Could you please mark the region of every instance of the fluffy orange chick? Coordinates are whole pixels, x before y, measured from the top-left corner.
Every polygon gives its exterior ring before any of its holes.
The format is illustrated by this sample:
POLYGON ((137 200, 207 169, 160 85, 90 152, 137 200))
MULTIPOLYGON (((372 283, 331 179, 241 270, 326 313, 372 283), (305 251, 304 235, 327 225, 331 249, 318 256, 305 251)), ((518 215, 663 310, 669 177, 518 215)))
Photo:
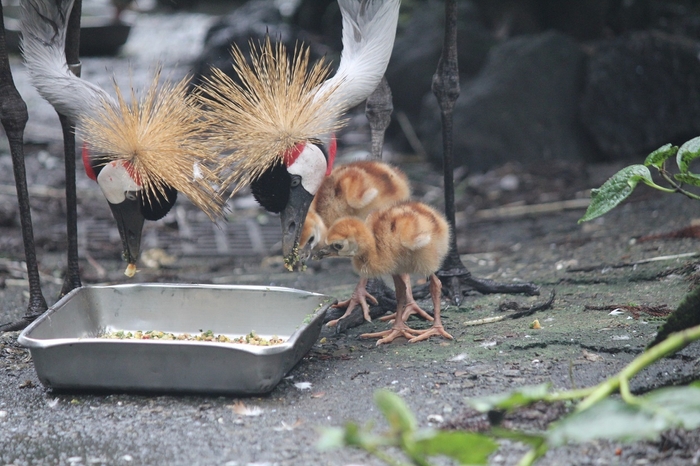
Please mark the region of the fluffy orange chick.
POLYGON ((363 338, 380 338, 376 344, 389 343, 399 336, 404 336, 413 342, 426 339, 433 335, 441 335, 452 340, 451 335, 444 330, 440 318, 441 283, 435 274, 447 254, 449 247, 450 229, 443 215, 423 203, 407 201, 371 213, 364 222, 357 218, 347 217, 337 220, 329 229, 325 240, 326 246, 320 251, 320 255, 332 255, 352 258, 353 268, 365 279, 391 274, 396 287, 397 303, 396 317, 392 328, 383 332, 362 335, 363 338), (419 308, 409 295, 410 279, 409 274, 419 274, 430 277, 430 290, 435 315, 432 327, 424 331, 413 330, 406 325, 403 314, 411 308, 419 308))
POLYGON ((327 227, 340 218, 350 216, 365 219, 371 212, 410 198, 411 192, 409 182, 405 174, 397 168, 379 161, 359 161, 337 167, 322 183, 309 209, 300 238, 300 246, 308 253, 319 244, 323 244, 327 227))
MULTIPOLYGON (((360 161, 338 167, 324 180, 311 205, 305 221, 300 239, 301 257, 308 258, 312 250, 319 245, 323 245, 327 231, 327 227, 340 218, 349 216, 364 219, 372 212, 410 198, 411 193, 409 181, 404 173, 397 168, 379 161, 360 161)), ((368 300, 376 304, 376 299, 366 291, 367 278, 362 276, 350 299, 338 303, 333 307, 346 308, 345 312, 341 319, 349 315, 358 304, 362 307, 365 318, 370 321, 368 300)), ((327 326, 336 326, 340 318, 329 322, 327 326)), ((424 318, 432 319, 429 315, 423 314, 424 318)))

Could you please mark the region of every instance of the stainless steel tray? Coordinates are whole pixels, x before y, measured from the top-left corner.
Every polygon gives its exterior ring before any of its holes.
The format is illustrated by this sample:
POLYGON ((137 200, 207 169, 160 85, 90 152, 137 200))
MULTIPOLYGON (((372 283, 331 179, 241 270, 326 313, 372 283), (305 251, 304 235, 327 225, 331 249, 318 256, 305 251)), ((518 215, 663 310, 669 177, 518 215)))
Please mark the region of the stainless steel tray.
POLYGON ((190 392, 220 394, 259 394, 271 391, 276 385, 310 349, 319 335, 324 313, 333 300, 327 296, 288 288, 254 286, 136 284, 109 286, 85 286, 68 294, 22 332, 17 341, 30 349, 39 379, 45 386, 57 389, 157 392, 190 392), (231 337, 238 337, 254 331, 263 338, 276 335, 286 340, 282 344, 264 347, 242 344, 197 341, 121 340, 98 338, 102 334, 119 330, 138 331, 157 330, 177 334, 186 333, 195 334, 208 330, 231 337))

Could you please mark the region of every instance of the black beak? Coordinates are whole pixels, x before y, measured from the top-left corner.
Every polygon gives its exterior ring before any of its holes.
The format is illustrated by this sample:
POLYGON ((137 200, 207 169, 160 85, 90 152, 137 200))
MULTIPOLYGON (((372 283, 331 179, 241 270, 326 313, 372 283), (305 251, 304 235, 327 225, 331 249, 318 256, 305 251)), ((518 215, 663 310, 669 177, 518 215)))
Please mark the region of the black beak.
POLYGON ((135 199, 128 199, 118 204, 109 204, 117 224, 123 247, 122 258, 130 264, 135 264, 140 254, 140 245, 144 221, 144 217, 141 211, 141 201, 138 195, 135 199))
POLYGON ((283 256, 285 257, 285 262, 289 262, 292 265, 298 261, 298 244, 301 234, 303 225, 309 208, 314 196, 304 189, 302 185, 298 184, 299 185, 291 187, 290 192, 289 200, 286 206, 281 212, 282 232, 283 236, 282 241, 283 256))

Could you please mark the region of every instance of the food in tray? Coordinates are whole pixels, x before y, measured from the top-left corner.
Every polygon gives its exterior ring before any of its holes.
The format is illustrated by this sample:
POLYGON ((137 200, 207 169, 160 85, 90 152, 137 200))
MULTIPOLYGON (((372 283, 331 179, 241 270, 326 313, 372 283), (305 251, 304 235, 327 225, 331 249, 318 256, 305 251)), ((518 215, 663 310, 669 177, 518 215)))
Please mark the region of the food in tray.
POLYGON ((163 340, 202 341, 229 343, 237 343, 248 344, 258 346, 271 346, 283 343, 285 340, 276 336, 265 338, 258 335, 253 331, 243 336, 232 338, 225 335, 216 335, 210 330, 194 335, 186 333, 178 334, 164 332, 152 330, 148 331, 137 331, 133 332, 120 330, 106 333, 100 336, 101 338, 112 339, 163 340))

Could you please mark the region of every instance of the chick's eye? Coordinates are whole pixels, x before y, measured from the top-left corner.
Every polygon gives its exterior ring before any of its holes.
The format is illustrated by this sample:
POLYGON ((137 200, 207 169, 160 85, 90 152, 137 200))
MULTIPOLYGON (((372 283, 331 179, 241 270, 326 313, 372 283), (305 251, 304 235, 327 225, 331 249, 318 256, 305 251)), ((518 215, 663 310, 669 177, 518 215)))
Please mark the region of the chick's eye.
POLYGON ((312 244, 314 242, 315 238, 315 236, 312 236, 308 239, 307 244, 312 244))
POLYGON ((136 200, 137 198, 137 196, 135 192, 131 191, 126 191, 125 194, 126 199, 132 201, 136 200))
POLYGON ((342 244, 338 243, 333 243, 332 247, 334 250, 339 251, 343 248, 342 244))
POLYGON ((293 175, 291 178, 291 187, 293 188, 299 186, 301 183, 301 177, 298 175, 293 175))

